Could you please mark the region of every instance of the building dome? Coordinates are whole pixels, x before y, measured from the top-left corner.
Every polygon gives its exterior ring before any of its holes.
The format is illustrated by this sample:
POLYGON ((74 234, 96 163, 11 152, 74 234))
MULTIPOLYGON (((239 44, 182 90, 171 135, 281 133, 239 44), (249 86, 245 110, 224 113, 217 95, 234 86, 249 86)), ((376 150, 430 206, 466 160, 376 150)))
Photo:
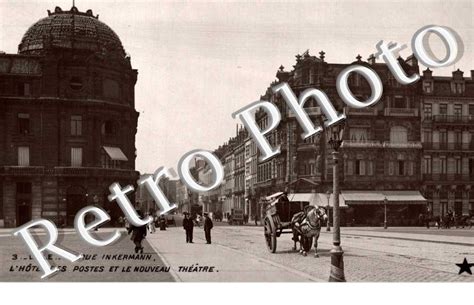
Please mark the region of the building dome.
POLYGON ((94 16, 91 9, 85 12, 79 12, 76 7, 72 7, 70 11, 63 11, 60 7, 56 7, 53 13, 48 10, 48 17, 41 19, 30 27, 24 35, 19 46, 19 54, 42 54, 46 48, 58 48, 80 50, 105 52, 123 57, 125 57, 125 52, 119 37, 109 26, 98 20, 98 15, 94 16))

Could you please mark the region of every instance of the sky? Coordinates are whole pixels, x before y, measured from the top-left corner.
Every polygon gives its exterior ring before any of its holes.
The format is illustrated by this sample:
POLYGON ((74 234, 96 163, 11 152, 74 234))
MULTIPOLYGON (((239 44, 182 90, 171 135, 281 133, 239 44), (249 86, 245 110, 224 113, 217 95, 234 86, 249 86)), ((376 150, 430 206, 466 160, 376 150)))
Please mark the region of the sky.
MULTIPOLYGON (((449 75, 458 68, 464 71, 466 77, 470 76, 474 57, 473 1, 337 1, 243 1, 239 2, 223 1, 103 1, 76 0, 76 6, 81 12, 90 9, 119 35, 127 53, 131 55, 132 66, 139 71, 136 89, 136 109, 140 113, 136 140, 137 154, 136 168, 143 173, 150 173, 162 166, 175 168, 182 155, 191 150, 198 149, 214 150, 235 134, 237 121, 230 116, 233 112, 259 99, 273 80, 279 66, 284 65, 288 71, 295 63, 295 55, 308 50, 315 56, 323 49, 326 54, 326 61, 336 63, 351 63, 359 53, 365 59, 374 52, 376 43, 385 40, 407 44, 408 48, 400 54, 405 57, 412 53, 409 46, 413 35, 421 27, 432 24, 447 26, 455 30, 464 42, 464 55, 455 66, 434 70, 434 75, 449 75)), ((72 1, 57 0, 49 1, 0 0, 0 50, 15 54, 22 36, 34 22, 47 16, 47 9, 52 10, 59 5, 64 11, 72 6, 72 1)), ((435 37, 432 41, 436 54, 445 54, 435 37)))

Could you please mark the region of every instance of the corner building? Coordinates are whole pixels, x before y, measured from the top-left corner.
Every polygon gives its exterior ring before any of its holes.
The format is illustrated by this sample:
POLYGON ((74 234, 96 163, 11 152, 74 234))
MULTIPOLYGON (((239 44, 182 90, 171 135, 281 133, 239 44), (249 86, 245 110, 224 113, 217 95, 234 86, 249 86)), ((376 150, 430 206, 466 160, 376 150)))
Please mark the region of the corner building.
MULTIPOLYGON (((365 62, 359 54, 355 61, 349 64, 327 63, 324 51, 317 57, 306 53, 296 56, 296 62, 291 71, 285 71, 283 66, 276 72, 277 81, 273 82, 261 99, 274 103, 281 112, 282 118, 279 126, 266 136, 272 146, 281 145, 281 153, 258 164, 256 191, 258 197, 263 197, 279 191, 287 191, 290 201, 328 206, 332 201, 329 196, 332 191, 333 168, 332 149, 327 143, 324 131, 303 140, 301 136, 303 130, 281 95, 272 93, 271 87, 283 82, 288 83, 297 97, 306 89, 317 88, 326 93, 338 113, 346 113, 343 145, 340 150, 340 161, 339 172, 341 192, 340 203, 343 210, 341 224, 346 225, 381 225, 384 220, 384 206, 388 209, 388 222, 392 225, 413 225, 417 223, 418 215, 426 211, 426 200, 419 191, 422 185, 420 160, 422 151, 420 135, 420 99, 418 84, 403 86, 398 83, 385 64, 376 62, 373 54, 365 62), (362 65, 372 69, 380 76, 384 89, 383 96, 376 105, 360 109, 351 108, 345 105, 337 93, 336 80, 339 73, 349 65, 362 65)), ((362 76, 353 72, 349 78, 349 86, 354 96, 360 100, 366 100, 371 94, 370 86, 362 76)), ((305 110, 315 125, 323 126, 324 118, 320 108, 314 99, 308 99, 304 106, 305 110)), ((413 55, 406 59, 399 58, 399 62, 408 74, 418 73, 419 69, 417 60, 413 55)), ((259 110, 256 114, 256 119, 261 128, 265 128, 269 122, 265 112, 259 110)))
POLYGON ((72 226, 76 212, 87 205, 100 206, 111 214, 112 224, 122 214, 116 204, 107 201, 108 187, 114 182, 135 185, 139 175, 135 170, 135 138, 138 116, 134 101, 134 88, 137 78, 137 71, 133 69, 119 38, 112 29, 98 19, 91 10, 82 13, 74 6, 67 12, 56 6, 54 11, 31 26, 24 35, 18 47, 18 54, 0 54, 0 174, 0 227, 17 227, 34 218, 44 218, 52 220, 59 226, 72 226))

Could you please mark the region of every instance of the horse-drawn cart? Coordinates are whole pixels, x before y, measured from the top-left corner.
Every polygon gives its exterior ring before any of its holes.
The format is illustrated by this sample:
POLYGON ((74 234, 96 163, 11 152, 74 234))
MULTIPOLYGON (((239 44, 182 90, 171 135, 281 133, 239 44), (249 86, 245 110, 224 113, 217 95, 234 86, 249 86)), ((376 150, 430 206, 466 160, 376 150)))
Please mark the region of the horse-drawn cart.
POLYGON ((261 201, 261 205, 265 211, 265 215, 263 220, 265 241, 268 249, 271 253, 275 253, 277 248, 277 237, 279 237, 283 234, 293 234, 293 239, 295 242, 294 250, 296 250, 296 241, 300 241, 301 252, 304 254, 310 250, 313 242, 313 235, 307 234, 300 234, 299 225, 302 223, 316 229, 316 223, 312 226, 309 224, 314 222, 307 221, 306 217, 311 210, 315 210, 312 214, 314 219, 318 218, 319 222, 319 215, 325 215, 324 211, 320 211, 317 207, 311 206, 310 207, 309 202, 291 202, 285 193, 279 192, 265 198, 261 201))

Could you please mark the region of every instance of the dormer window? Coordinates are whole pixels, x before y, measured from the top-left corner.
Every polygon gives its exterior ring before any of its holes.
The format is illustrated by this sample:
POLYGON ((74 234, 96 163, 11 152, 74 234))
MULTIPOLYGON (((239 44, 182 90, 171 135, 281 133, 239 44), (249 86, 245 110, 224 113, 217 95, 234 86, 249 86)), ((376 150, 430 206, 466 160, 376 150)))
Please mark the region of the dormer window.
POLYGON ((452 93, 457 94, 462 94, 464 93, 464 89, 465 87, 464 82, 455 81, 451 83, 451 89, 452 93))
POLYGON ((423 92, 426 93, 430 94, 433 93, 433 82, 429 81, 424 81, 423 84, 423 92))

